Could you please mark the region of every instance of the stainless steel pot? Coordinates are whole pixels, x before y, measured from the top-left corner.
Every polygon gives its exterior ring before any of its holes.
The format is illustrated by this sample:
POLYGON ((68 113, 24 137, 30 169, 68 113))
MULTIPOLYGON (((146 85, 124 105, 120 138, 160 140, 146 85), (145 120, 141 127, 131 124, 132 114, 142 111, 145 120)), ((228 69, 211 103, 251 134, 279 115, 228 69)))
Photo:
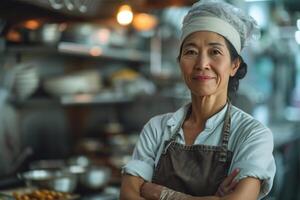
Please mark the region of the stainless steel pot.
POLYGON ((58 170, 68 165, 66 163, 65 161, 61 159, 55 159, 57 160, 52 159, 54 160, 38 160, 34 161, 29 164, 29 169, 32 170, 50 170, 58 170))
POLYGON ((93 189, 100 189, 107 185, 107 184, 109 181, 111 174, 111 172, 109 168, 102 166, 89 166, 85 174, 81 177, 80 181, 88 188, 93 189))
POLYGON ((85 189, 96 190, 100 190, 104 188, 108 183, 111 177, 111 172, 110 168, 103 166, 95 166, 97 165, 87 166, 74 165, 72 166, 66 167, 63 171, 77 176, 78 184, 81 188, 81 186, 85 188, 85 189))
POLYGON ((62 171, 58 170, 31 170, 26 172, 25 172, 18 175, 20 179, 24 180, 27 186, 34 186, 40 188, 53 190, 63 192, 68 192, 72 193, 75 189, 77 185, 77 176, 71 173, 66 173, 62 171))

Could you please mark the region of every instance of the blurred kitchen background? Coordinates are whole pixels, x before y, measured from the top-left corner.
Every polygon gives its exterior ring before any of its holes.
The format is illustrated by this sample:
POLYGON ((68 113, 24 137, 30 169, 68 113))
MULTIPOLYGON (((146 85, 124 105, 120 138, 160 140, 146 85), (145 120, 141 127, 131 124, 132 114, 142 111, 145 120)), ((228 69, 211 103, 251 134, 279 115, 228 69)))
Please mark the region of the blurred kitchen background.
MULTIPOLYGON (((0 178, 0 188, 6 189, 20 186, 20 180, 27 182, 26 176, 17 179, 16 175, 28 170, 56 168, 65 168, 73 173, 89 175, 86 187, 73 186, 70 191, 80 194, 82 199, 117 199, 120 184, 121 166, 127 162, 143 125, 154 115, 173 111, 189 100, 189 94, 182 80, 177 61, 181 22, 188 9, 196 0, 1 0, 0 5, 0 178), (92 170, 86 172, 86 165, 92 170)), ((233 95, 233 103, 264 123, 273 131, 275 143, 274 155, 276 160, 277 172, 272 190, 266 199, 281 200, 293 200, 300 199, 300 122, 300 0, 231 0, 230 2, 246 11, 257 20, 261 30, 261 38, 250 42, 242 54, 248 66, 248 73, 245 79, 241 81, 238 94, 233 95)))

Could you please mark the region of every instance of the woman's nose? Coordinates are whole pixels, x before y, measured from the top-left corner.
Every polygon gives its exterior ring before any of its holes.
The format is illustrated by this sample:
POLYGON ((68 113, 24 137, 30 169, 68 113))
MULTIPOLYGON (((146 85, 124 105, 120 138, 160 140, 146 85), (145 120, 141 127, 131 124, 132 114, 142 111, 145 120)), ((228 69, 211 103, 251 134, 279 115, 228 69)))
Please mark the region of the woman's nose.
POLYGON ((208 69, 209 67, 209 58, 205 55, 199 54, 199 56, 197 58, 195 65, 195 69, 197 70, 201 70, 208 69))

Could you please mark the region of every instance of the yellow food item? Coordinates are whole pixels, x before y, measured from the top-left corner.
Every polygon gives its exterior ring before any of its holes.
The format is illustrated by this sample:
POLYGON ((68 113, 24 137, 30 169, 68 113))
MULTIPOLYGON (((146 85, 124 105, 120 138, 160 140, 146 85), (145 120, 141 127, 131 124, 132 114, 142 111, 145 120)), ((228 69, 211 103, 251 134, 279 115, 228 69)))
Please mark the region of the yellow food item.
POLYGON ((45 189, 37 189, 39 190, 35 190, 29 193, 21 194, 15 192, 14 194, 13 192, 13 197, 17 200, 64 200, 71 199, 71 194, 63 192, 54 191, 45 189))
POLYGON ((111 75, 111 79, 114 80, 133 80, 139 77, 140 75, 139 73, 131 69, 122 69, 120 70, 119 70, 115 72, 111 75))

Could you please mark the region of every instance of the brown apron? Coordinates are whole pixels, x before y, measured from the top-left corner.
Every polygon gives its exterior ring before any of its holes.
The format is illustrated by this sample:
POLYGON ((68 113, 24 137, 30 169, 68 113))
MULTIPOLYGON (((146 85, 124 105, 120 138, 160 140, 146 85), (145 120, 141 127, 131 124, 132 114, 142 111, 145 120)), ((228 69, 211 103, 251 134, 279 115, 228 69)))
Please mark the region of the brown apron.
POLYGON ((229 103, 226 113, 222 133, 222 141, 221 146, 197 145, 193 145, 189 146, 177 143, 175 140, 181 127, 181 125, 169 141, 165 141, 164 148, 153 175, 152 182, 161 185, 165 186, 176 191, 195 196, 206 196, 213 195, 217 192, 218 187, 227 175, 229 167, 231 163, 233 153, 227 149, 230 132, 230 121, 231 123, 230 114, 231 104, 229 103))

